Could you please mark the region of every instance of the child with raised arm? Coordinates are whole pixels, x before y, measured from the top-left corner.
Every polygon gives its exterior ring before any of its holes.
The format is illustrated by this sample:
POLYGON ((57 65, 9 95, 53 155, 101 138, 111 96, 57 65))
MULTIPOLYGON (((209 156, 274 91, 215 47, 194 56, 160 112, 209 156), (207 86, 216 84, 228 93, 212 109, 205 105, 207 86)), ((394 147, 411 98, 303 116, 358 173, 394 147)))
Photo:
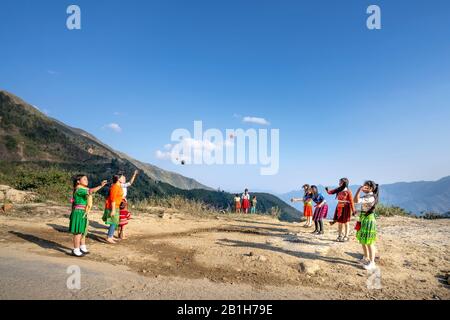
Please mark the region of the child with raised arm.
POLYGON ((331 195, 335 195, 338 202, 335 212, 332 224, 338 222, 338 231, 339 235, 336 241, 341 242, 345 242, 349 241, 349 225, 351 217, 355 212, 354 201, 352 193, 349 187, 349 181, 346 177, 339 180, 339 187, 335 189, 331 190, 327 187, 326 189, 327 193, 331 195))
POLYGON ((312 187, 311 185, 312 201, 316 204, 315 208, 313 218, 315 225, 315 229, 316 229, 313 233, 320 235, 324 234, 324 230, 323 221, 327 216, 328 212, 328 205, 324 197, 321 193, 319 193, 317 186, 313 185, 312 187))
POLYGON ((311 189, 309 184, 304 184, 306 185, 303 185, 304 194, 303 198, 293 198, 292 197, 291 202, 303 202, 304 204, 304 208, 303 213, 304 211, 304 217, 306 218, 306 222, 304 226, 308 228, 312 226, 313 210, 313 205, 311 189))
POLYGON ((131 218, 131 214, 128 209, 128 202, 127 200, 128 188, 132 186, 138 174, 138 170, 135 170, 133 175, 130 181, 126 183, 126 178, 124 174, 120 174, 120 181, 123 193, 123 199, 121 204, 120 205, 119 220, 118 237, 123 240, 127 239, 125 235, 125 227, 129 222, 131 218))
POLYGON ((88 189, 88 185, 89 181, 86 175, 80 175, 73 177, 73 196, 72 209, 70 217, 69 230, 73 235, 73 247, 72 254, 76 257, 81 257, 89 252, 86 245, 86 238, 88 227, 87 206, 92 200, 91 195, 95 193, 106 185, 107 181, 102 181, 101 185, 95 188, 88 189))
POLYGON ((119 216, 120 205, 123 199, 123 191, 120 182, 120 175, 113 175, 113 183, 109 191, 105 204, 105 208, 104 213, 102 219, 109 227, 107 237, 107 242, 115 245, 114 234, 115 230, 119 224, 120 217, 119 216))
POLYGON ((375 261, 376 249, 375 244, 377 237, 377 230, 374 212, 379 198, 379 189, 378 184, 369 180, 364 183, 364 185, 359 188, 355 195, 354 202, 361 206, 361 211, 357 225, 355 229, 357 230, 356 237, 362 246, 363 250, 363 257, 360 261, 366 270, 374 270, 376 267, 375 261), (360 195, 362 191, 364 194, 360 195))

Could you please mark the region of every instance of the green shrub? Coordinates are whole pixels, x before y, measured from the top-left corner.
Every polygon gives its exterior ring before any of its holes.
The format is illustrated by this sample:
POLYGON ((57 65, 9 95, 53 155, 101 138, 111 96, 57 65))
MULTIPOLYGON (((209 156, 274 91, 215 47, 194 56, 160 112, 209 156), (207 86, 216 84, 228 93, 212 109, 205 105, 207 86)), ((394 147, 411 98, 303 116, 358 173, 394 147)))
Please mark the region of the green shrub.
POLYGON ((433 212, 425 212, 422 216, 422 218, 430 220, 443 219, 445 219, 449 218, 449 217, 448 213, 444 214, 437 213, 433 212))
POLYGON ((41 198, 38 200, 50 200, 67 203, 69 201, 71 193, 71 180, 72 174, 68 172, 53 167, 47 168, 42 168, 38 170, 32 168, 18 167, 14 167, 15 173, 8 175, 4 174, 0 175, 1 181, 14 188, 19 190, 37 192, 41 198))
POLYGON ((18 142, 16 140, 13 136, 7 135, 5 138, 5 145, 8 150, 8 151, 13 152, 11 151, 16 151, 18 146, 18 142))
POLYGON ((399 207, 393 206, 387 206, 382 204, 378 204, 375 210, 375 215, 378 216, 390 217, 395 216, 406 216, 410 215, 407 211, 399 207))

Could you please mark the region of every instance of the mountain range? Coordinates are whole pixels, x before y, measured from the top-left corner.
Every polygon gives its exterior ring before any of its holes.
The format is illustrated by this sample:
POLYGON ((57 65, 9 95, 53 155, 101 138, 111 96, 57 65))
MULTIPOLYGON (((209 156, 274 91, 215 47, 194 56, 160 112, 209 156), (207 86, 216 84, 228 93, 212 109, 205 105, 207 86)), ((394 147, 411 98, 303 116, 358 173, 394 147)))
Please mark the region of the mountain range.
MULTIPOLYGON (((14 95, 5 91, 0 91, 0 184, 2 176, 14 175, 14 171, 20 168, 27 167, 37 171, 42 168, 55 167, 66 172, 82 172, 89 175, 91 183, 95 184, 104 179, 110 179, 112 175, 119 171, 123 171, 129 174, 138 169, 142 171, 135 183, 130 194, 130 198, 140 200, 153 196, 160 197, 179 195, 192 200, 198 200, 214 206, 219 209, 229 209, 233 200, 233 194, 221 191, 215 191, 193 179, 139 161, 106 145, 84 130, 71 127, 42 113, 36 108, 14 95)), ((299 220, 300 212, 274 195, 263 193, 256 193, 258 200, 258 210, 263 213, 270 213, 274 207, 281 211, 280 218, 287 221, 299 220)))

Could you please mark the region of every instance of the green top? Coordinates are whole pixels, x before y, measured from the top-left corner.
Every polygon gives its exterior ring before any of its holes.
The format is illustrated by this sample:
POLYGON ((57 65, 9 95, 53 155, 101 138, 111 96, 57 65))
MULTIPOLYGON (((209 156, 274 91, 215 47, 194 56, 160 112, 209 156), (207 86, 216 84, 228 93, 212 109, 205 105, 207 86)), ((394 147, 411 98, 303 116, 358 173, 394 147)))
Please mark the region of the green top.
POLYGON ((74 199, 74 205, 82 205, 86 206, 88 202, 89 189, 82 187, 78 187, 74 193, 73 197, 74 199))

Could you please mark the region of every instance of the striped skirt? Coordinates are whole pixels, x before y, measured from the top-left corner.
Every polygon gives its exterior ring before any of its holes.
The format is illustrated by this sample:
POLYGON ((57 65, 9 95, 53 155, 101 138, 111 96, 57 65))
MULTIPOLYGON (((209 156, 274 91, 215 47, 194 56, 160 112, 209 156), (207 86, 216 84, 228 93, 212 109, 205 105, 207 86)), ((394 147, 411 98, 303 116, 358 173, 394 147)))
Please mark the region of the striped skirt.
POLYGON ((314 221, 318 221, 323 219, 327 217, 328 211, 328 206, 329 205, 325 204, 321 207, 316 207, 314 212, 313 219, 314 221))

